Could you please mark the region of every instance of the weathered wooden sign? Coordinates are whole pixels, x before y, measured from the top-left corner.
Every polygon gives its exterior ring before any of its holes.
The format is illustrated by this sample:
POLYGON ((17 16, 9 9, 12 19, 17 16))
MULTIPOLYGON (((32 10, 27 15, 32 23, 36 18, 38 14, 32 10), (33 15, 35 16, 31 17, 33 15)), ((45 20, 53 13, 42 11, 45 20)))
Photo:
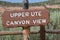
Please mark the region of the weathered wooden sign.
POLYGON ((34 26, 47 25, 49 23, 50 17, 49 11, 45 8, 34 8, 36 9, 31 8, 27 10, 26 9, 24 10, 25 9, 13 10, 8 10, 4 11, 3 15, 2 16, 2 23, 4 27, 23 27, 34 26))

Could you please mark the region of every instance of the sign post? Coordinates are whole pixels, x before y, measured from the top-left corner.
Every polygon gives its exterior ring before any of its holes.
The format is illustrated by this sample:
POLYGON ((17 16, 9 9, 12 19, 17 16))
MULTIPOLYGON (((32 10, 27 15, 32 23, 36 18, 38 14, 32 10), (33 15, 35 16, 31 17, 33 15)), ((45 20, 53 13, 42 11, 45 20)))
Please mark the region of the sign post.
POLYGON ((29 40, 30 38, 30 27, 26 27, 28 28, 24 27, 23 30, 23 40, 29 40))
MULTIPOLYGON (((28 27, 23 27, 23 40, 29 40, 30 38, 30 27, 26 26, 28 27)), ((23 8, 26 10, 30 9, 29 8, 29 4, 28 0, 24 0, 23 2, 24 4, 23 8)))
POLYGON ((46 40, 45 37, 45 26, 44 25, 40 25, 40 40, 46 40))

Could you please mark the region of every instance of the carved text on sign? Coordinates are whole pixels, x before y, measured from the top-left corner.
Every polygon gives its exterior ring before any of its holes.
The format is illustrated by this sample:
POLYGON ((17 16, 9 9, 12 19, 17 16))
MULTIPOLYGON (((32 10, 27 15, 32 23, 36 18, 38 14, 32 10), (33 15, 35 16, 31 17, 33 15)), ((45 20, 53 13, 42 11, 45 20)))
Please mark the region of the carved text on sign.
POLYGON ((50 16, 49 15, 49 11, 46 9, 35 9, 31 10, 33 9, 23 10, 24 9, 20 10, 6 10, 2 16, 2 24, 6 27, 16 27, 20 26, 21 27, 34 26, 47 25, 49 22, 50 17, 49 19, 50 16))

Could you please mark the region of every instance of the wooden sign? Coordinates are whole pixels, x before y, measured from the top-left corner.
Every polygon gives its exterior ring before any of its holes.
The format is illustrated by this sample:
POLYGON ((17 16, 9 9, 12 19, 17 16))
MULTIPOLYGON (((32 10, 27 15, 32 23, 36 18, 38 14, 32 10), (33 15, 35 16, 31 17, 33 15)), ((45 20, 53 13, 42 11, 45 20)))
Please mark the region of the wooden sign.
POLYGON ((5 10, 2 16, 2 23, 4 27, 10 28, 13 27, 11 28, 16 27, 23 27, 34 26, 47 25, 49 23, 50 17, 49 11, 45 8, 37 8, 33 9, 35 8, 31 8, 27 10, 26 9, 24 10, 25 9, 13 10, 5 10))

